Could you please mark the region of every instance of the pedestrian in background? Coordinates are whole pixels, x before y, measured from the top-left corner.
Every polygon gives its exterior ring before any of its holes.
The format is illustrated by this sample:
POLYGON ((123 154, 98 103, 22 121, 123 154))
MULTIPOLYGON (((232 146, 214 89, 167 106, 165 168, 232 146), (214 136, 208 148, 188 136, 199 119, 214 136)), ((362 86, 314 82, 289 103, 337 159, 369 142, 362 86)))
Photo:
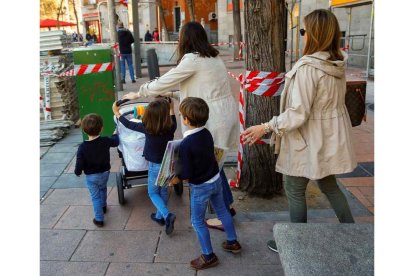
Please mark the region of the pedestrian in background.
POLYGON ((118 39, 120 52, 121 68, 122 83, 126 84, 125 80, 126 74, 126 62, 128 65, 128 67, 132 83, 136 83, 134 72, 132 56, 132 49, 131 44, 134 43, 134 38, 132 34, 128 29, 124 28, 123 22, 119 22, 118 25, 118 39))
POLYGON ((80 176, 83 172, 86 176, 86 183, 91 197, 95 218, 94 216, 93 223, 98 227, 104 227, 104 215, 107 210, 107 184, 109 176, 110 164, 110 147, 117 147, 119 144, 119 140, 118 135, 115 134, 111 137, 101 137, 100 134, 103 128, 103 120, 101 116, 97 114, 87 114, 82 120, 81 125, 82 129, 88 136, 88 140, 84 141, 78 148, 75 168, 75 175, 80 176))
POLYGON ((153 41, 157 41, 158 43, 159 39, 159 33, 158 28, 155 28, 152 34, 153 41))
MULTIPOLYGON (((252 126, 242 133, 243 142, 252 145, 266 133, 272 133, 272 142, 278 155, 276 170, 286 176, 285 189, 288 200, 291 222, 307 223, 307 210, 305 194, 309 180, 315 180, 322 192, 326 195, 338 218, 341 223, 354 223, 353 217, 346 199, 336 182, 335 174, 351 173, 357 165, 351 139, 351 123, 345 103, 346 86, 345 69, 347 54, 340 50, 341 33, 338 22, 334 14, 328 10, 320 9, 312 12, 304 18, 304 29, 299 30, 305 39, 304 55, 285 76, 285 86, 281 96, 280 115, 273 117, 270 121, 260 125, 252 126)), ((268 241, 268 247, 277 252, 275 241, 268 241)))
POLYGON ((152 41, 152 36, 149 30, 148 29, 144 37, 144 41, 152 41))
MULTIPOLYGON (((181 103, 187 97, 197 97, 205 100, 208 105, 210 111, 210 115, 205 127, 209 130, 213 137, 215 144, 220 147, 236 151, 238 146, 239 133, 238 118, 238 110, 236 102, 231 92, 230 83, 226 67, 223 61, 219 56, 219 51, 209 44, 206 32, 199 22, 188 22, 180 30, 180 37, 178 45, 178 65, 163 75, 159 78, 143 84, 140 88, 138 92, 130 92, 122 98, 132 100, 141 97, 155 96, 160 95, 174 97, 178 97, 181 103), (178 83, 181 89, 176 92, 170 92, 178 83)), ((220 175, 222 179, 223 190, 223 196, 226 207, 231 214, 235 216, 235 212, 231 205, 233 202, 233 198, 228 181, 223 169, 220 169, 220 175)), ((181 128, 183 135, 187 128, 181 119, 181 128)))

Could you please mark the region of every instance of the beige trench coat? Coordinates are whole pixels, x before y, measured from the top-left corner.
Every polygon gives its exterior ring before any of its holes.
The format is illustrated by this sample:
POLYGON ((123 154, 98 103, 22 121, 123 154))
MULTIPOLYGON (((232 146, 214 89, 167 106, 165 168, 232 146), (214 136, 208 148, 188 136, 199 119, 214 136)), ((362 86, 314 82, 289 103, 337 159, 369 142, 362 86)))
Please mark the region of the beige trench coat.
POLYGON ((330 175, 351 172, 357 165, 352 143, 350 118, 345 103, 346 84, 345 73, 345 61, 328 61, 329 54, 325 52, 318 52, 311 55, 302 57, 285 76, 285 87, 281 96, 281 114, 274 117, 269 123, 273 131, 272 140, 276 137, 275 133, 281 134, 279 155, 276 165, 276 171, 287 175, 304 177, 314 180, 320 179, 330 175))
MULTIPOLYGON (((180 85, 180 102, 187 97, 198 97, 204 99, 207 103, 209 107, 209 119, 207 122, 206 127, 212 134, 215 144, 222 147, 226 147, 232 150, 236 150, 238 145, 239 130, 238 123, 238 111, 236 102, 231 93, 230 83, 226 68, 224 63, 220 57, 210 58, 203 58, 196 54, 190 53, 183 56, 182 60, 178 65, 156 80, 143 84, 138 91, 138 95, 142 97, 162 95, 168 92, 178 84, 180 85)), ((181 124, 183 134, 186 128, 181 122, 181 124)))

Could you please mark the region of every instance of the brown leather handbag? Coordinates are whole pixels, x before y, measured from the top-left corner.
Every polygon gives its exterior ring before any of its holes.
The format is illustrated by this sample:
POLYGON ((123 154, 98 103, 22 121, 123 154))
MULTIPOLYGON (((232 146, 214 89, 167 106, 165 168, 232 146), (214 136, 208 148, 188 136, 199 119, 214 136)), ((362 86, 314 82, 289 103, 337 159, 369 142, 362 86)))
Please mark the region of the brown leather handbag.
POLYGON ((347 81, 347 85, 346 89, 347 89, 345 98, 345 102, 351 121, 352 127, 359 126, 362 122, 362 120, 366 121, 366 81, 360 80, 356 81, 347 81))

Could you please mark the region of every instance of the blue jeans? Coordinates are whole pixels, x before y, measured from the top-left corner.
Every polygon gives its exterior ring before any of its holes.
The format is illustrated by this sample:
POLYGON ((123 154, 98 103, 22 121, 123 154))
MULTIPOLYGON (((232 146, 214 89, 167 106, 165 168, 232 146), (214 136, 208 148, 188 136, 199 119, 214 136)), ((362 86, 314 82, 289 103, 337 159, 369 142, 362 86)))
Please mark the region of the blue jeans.
POLYGON ((86 183, 89 190, 93 206, 96 221, 103 221, 104 219, 103 207, 107 205, 106 201, 107 199, 107 184, 109 176, 109 171, 105 171, 107 172, 86 175, 86 183))
POLYGON ((196 185, 189 183, 191 190, 191 198, 190 202, 191 206, 191 223, 196 232, 201 248, 202 253, 206 255, 212 253, 213 251, 210 238, 210 234, 205 222, 205 215, 208 202, 210 200, 216 212, 224 227, 227 238, 228 241, 237 240, 237 237, 232 218, 224 203, 222 178, 221 177, 211 183, 205 183, 196 185))
POLYGON ((220 176, 222 180, 223 192, 223 199, 227 210, 230 211, 230 206, 234 201, 233 196, 228 183, 228 180, 224 172, 224 170, 223 168, 220 172, 220 176))
POLYGON ((129 72, 130 74, 131 80, 135 80, 134 73, 133 62, 132 58, 132 54, 121 54, 121 61, 120 63, 121 67, 121 71, 122 79, 125 80, 126 74, 126 62, 128 65, 129 72))
POLYGON ((168 186, 160 187, 156 185, 156 181, 160 168, 161 164, 149 162, 148 175, 148 194, 153 204, 157 208, 156 216, 157 220, 162 218, 166 219, 169 213, 167 206, 168 200, 168 186))

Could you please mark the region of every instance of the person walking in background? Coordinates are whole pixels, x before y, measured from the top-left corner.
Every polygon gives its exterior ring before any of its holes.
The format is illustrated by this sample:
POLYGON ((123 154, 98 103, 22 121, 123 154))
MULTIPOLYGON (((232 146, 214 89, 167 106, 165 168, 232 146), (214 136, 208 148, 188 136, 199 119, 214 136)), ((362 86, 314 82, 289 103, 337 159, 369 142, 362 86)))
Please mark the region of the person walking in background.
MULTIPOLYGON (((347 54, 340 50, 341 33, 338 22, 334 14, 328 10, 320 9, 312 12, 304 18, 304 29, 299 30, 305 39, 304 55, 285 76, 285 86, 281 96, 280 109, 280 115, 273 117, 270 121, 260 125, 252 126, 242 133, 243 142, 252 145, 266 133, 272 133, 272 141, 278 155, 276 170, 286 176, 285 189, 288 201, 291 222, 302 223, 307 223, 307 210, 305 194, 309 180, 315 180, 322 192, 326 195, 338 218, 341 223, 353 223, 354 220, 347 201, 344 195, 337 185, 335 174, 351 173, 357 165, 351 139, 351 123, 345 103, 346 86, 345 69, 347 54)), ((277 252, 275 241, 268 241, 268 247, 272 250, 277 252)))
POLYGON ((82 120, 81 125, 82 129, 88 136, 88 140, 84 141, 78 148, 75 168, 74 172, 78 176, 82 175, 82 170, 86 176, 86 182, 92 201, 95 217, 92 222, 98 227, 104 227, 104 215, 107 210, 107 184, 109 176, 110 164, 110 147, 117 147, 119 144, 119 140, 118 135, 115 134, 111 137, 101 137, 100 134, 103 128, 103 120, 101 116, 97 114, 87 114, 82 120))
POLYGON ((137 131, 145 134, 145 143, 143 155, 149 163, 148 170, 148 194, 153 204, 156 208, 156 213, 152 213, 150 216, 151 219, 160 225, 165 226, 167 236, 173 232, 176 215, 170 212, 167 206, 168 200, 168 186, 161 187, 156 184, 156 180, 159 172, 168 141, 174 140, 174 133, 177 127, 173 101, 169 101, 163 98, 159 98, 149 103, 143 116, 142 121, 138 123, 130 121, 119 113, 119 108, 115 102, 112 107, 114 114, 124 126, 134 131, 137 131))
POLYGON ((152 34, 153 41, 159 41, 159 35, 158 28, 155 28, 152 34))
POLYGON ((124 28, 123 22, 119 22, 118 25, 118 32, 117 30, 118 35, 119 47, 120 51, 121 69, 122 83, 126 84, 125 80, 126 74, 126 62, 128 65, 128 67, 132 83, 136 83, 134 72, 132 56, 132 49, 131 44, 134 43, 134 38, 132 34, 128 29, 124 28))
POLYGON ((144 41, 152 41, 152 36, 149 30, 146 31, 148 32, 146 32, 144 37, 144 41))
POLYGON ((241 246, 238 241, 232 218, 229 211, 225 205, 222 192, 223 186, 221 183, 223 179, 220 175, 219 168, 214 151, 214 142, 211 133, 204 127, 209 117, 209 108, 207 104, 203 99, 194 97, 187 97, 181 103, 179 108, 182 118, 182 122, 186 125, 188 130, 184 134, 184 138, 181 143, 179 149, 179 157, 180 171, 176 177, 171 180, 170 184, 174 185, 182 181, 188 181, 191 191, 190 197, 191 211, 191 223, 196 233, 201 247, 202 255, 190 262, 191 267, 197 270, 205 269, 217 265, 219 261, 213 250, 211 243, 210 234, 205 222, 205 216, 208 202, 211 202, 218 216, 223 223, 227 239, 222 244, 223 250, 236 254, 241 252, 241 246))
MULTIPOLYGON (((238 146, 239 135, 238 116, 238 109, 237 104, 231 92, 230 83, 226 67, 223 61, 219 56, 219 51, 210 45, 205 31, 199 22, 187 22, 180 30, 178 49, 178 65, 157 79, 143 84, 140 88, 138 92, 131 92, 123 96, 123 99, 136 99, 140 97, 144 97, 160 95, 174 97, 178 97, 181 103, 186 97, 196 97, 204 99, 209 107, 210 115, 205 127, 209 130, 213 137, 214 143, 220 147, 236 151, 238 146), (180 87, 180 91, 174 92, 170 92, 178 83, 180 87)), ((226 207, 231 214, 235 216, 235 211, 230 207, 233 202, 233 198, 226 175, 222 168, 220 175, 223 181, 219 182, 223 185, 223 196, 226 207)), ((181 129, 183 134, 188 129, 181 119, 181 129)))

